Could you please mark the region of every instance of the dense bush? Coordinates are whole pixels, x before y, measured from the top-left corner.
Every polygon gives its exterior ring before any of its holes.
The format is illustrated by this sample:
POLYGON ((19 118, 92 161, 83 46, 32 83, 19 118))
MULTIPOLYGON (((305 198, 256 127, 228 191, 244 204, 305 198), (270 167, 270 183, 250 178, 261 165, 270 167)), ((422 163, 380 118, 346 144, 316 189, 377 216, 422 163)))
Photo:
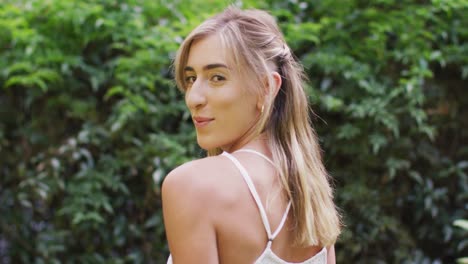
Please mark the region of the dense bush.
MULTIPOLYGON (((196 145, 193 129, 181 95, 174 86, 171 74, 171 59, 184 36, 203 19, 225 7, 226 1, 102 0, 96 1, 46 0, 17 1, 3 0, 0 7, 0 263, 164 263, 167 251, 161 214, 160 185, 166 172, 185 161, 205 155, 196 145)), ((309 95, 316 115, 314 125, 320 135, 328 169, 335 179, 337 204, 341 207, 346 226, 337 246, 338 263, 452 263, 466 251, 466 232, 451 225, 455 219, 467 218, 468 124, 468 0, 399 1, 389 0, 370 1, 349 0, 295 1, 237 1, 244 6, 269 9, 276 16, 297 57, 303 62, 310 79, 309 95)))

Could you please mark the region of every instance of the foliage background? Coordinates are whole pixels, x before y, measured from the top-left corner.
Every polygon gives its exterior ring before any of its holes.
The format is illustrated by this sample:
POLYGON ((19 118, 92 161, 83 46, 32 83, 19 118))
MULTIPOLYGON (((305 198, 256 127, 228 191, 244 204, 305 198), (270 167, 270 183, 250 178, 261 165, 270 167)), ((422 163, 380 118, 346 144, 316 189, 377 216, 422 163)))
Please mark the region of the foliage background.
MULTIPOLYGON (((2 0, 0 8, 0 263, 164 263, 168 252, 161 218, 160 185, 165 174, 179 164, 204 155, 196 145, 193 128, 182 99, 172 80, 171 61, 180 42, 193 27, 229 4, 223 0, 130 0, 126 1, 108 0, 83 1, 61 0, 2 0)), ((468 118, 468 0, 380 0, 262 1, 244 0, 235 4, 270 10, 276 17, 297 57, 302 61, 310 78, 308 92, 315 114, 314 125, 320 135, 327 167, 335 179, 337 203, 342 210, 346 227, 336 247, 338 263, 453 263, 456 258, 468 255, 466 231, 452 226, 454 219, 467 218, 468 118)))

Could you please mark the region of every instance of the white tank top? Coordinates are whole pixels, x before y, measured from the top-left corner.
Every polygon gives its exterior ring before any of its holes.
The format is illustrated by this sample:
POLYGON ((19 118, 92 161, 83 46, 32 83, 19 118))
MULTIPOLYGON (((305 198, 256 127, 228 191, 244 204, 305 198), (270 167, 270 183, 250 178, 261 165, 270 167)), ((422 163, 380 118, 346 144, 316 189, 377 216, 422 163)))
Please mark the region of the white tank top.
MULTIPOLYGON (((278 257, 271 249, 272 243, 281 230, 287 218, 291 205, 291 200, 288 204, 285 212, 279 225, 276 230, 272 233, 266 212, 263 206, 257 191, 249 175, 243 165, 232 155, 226 152, 221 153, 230 159, 238 169, 243 177, 256 203, 259 210, 264 227, 268 237, 268 242, 265 249, 260 256, 253 264, 327 264, 327 251, 325 247, 318 253, 311 258, 304 261, 303 262, 293 263, 285 261, 278 257)), ((247 152, 255 154, 265 159, 275 167, 274 163, 266 156, 256 151, 248 149, 240 149, 235 152, 247 152)), ((167 264, 172 264, 172 259, 170 255, 167 264)))

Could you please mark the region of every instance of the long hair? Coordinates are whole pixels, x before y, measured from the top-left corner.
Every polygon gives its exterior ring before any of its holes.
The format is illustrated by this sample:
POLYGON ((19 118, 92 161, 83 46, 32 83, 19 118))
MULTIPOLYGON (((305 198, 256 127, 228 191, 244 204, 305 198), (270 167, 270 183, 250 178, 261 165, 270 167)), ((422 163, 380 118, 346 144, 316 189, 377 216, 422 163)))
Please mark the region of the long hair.
MULTIPOLYGON (((303 246, 315 245, 328 246, 335 243, 340 233, 341 225, 340 217, 333 201, 333 191, 330 185, 330 180, 322 161, 320 148, 317 137, 311 125, 308 101, 304 88, 306 78, 301 64, 296 61, 273 17, 265 11, 257 10, 241 10, 231 5, 223 12, 207 20, 192 31, 182 44, 175 58, 175 78, 179 89, 185 90, 184 68, 186 65, 191 45, 194 41, 215 34, 221 38, 221 42, 231 61, 230 65, 237 65, 236 70, 248 80, 250 92, 265 99, 264 111, 254 128, 256 134, 265 133, 269 141, 273 160, 277 166, 284 191, 292 201, 293 231, 296 244, 303 246), (282 78, 282 84, 276 98, 267 90, 274 84, 270 73, 272 65, 282 78)), ((220 149, 208 150, 208 155, 220 154, 220 149)))

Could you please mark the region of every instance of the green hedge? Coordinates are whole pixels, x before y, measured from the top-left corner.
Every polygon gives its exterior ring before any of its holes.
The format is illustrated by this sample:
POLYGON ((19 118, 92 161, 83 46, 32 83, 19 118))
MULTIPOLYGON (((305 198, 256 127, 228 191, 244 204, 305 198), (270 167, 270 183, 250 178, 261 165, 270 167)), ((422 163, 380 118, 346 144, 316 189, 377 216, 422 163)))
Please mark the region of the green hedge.
MULTIPOLYGON (((84 1, 60 0, 3 0, 0 8, 0 263, 164 263, 168 252, 161 217, 160 184, 167 172, 181 163, 205 155, 196 145, 194 130, 181 95, 175 87, 171 73, 172 59, 179 44, 195 25, 227 6, 225 1, 106 0, 84 1)), ((336 246, 338 263, 452 263, 467 250, 466 232, 452 225, 453 220, 467 218, 468 126, 468 0, 396 1, 323 0, 315 1, 236 1, 246 7, 269 9, 276 17, 296 55, 303 63, 310 78, 309 95, 315 112, 314 125, 320 135, 327 167, 335 179, 337 203, 342 210, 346 226, 336 246)))

